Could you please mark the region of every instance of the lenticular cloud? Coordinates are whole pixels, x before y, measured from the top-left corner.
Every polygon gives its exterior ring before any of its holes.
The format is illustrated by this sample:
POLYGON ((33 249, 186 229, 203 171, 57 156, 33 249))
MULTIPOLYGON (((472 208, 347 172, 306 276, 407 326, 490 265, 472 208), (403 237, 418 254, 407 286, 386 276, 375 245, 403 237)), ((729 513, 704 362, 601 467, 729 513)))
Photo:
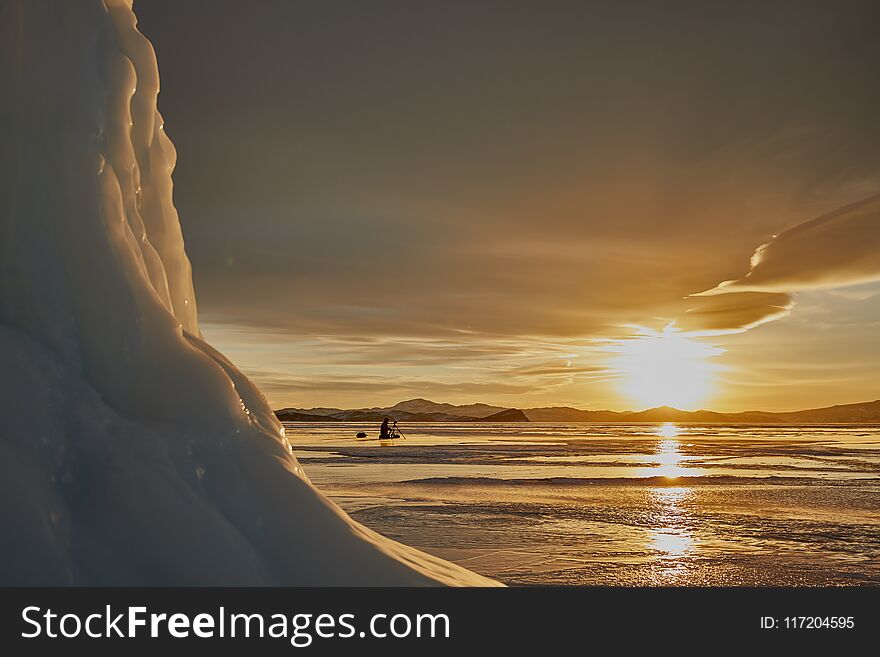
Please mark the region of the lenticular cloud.
POLYGON ((744 330, 786 316, 793 306, 792 294, 803 291, 840 288, 880 280, 880 194, 786 230, 758 248, 752 256, 750 269, 742 279, 724 282, 711 289, 691 296, 697 305, 676 321, 676 325, 687 330, 728 331, 744 330))
POLYGON ((752 258, 751 268, 744 278, 724 283, 702 295, 722 294, 729 292, 769 292, 774 293, 833 288, 880 280, 880 194, 786 230, 758 248, 752 258))
POLYGON ((0 152, 0 452, 0 582, 34 584, 264 584, 369 585, 491 584, 466 570, 383 538, 354 522, 311 486, 289 449, 281 427, 261 394, 236 367, 201 339, 189 264, 170 190, 175 153, 156 108, 160 79, 151 43, 139 33, 129 0, 9 0, 0 7, 0 80, 5 95, 0 112, 4 148, 0 152))

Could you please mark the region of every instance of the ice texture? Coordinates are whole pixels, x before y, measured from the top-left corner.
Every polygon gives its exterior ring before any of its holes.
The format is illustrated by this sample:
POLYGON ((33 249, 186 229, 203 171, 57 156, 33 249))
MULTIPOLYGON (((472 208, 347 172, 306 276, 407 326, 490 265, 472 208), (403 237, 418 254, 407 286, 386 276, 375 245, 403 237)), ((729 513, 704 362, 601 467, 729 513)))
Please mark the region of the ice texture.
POLYGON ((379 536, 351 519, 311 485, 290 450, 282 428, 259 390, 233 365, 200 337, 190 266, 172 196, 172 172, 177 156, 156 107, 160 78, 153 47, 137 28, 130 0, 8 0, 0 5, 0 133, 0 498, 0 584, 351 585, 486 585, 492 582, 452 564, 379 536))

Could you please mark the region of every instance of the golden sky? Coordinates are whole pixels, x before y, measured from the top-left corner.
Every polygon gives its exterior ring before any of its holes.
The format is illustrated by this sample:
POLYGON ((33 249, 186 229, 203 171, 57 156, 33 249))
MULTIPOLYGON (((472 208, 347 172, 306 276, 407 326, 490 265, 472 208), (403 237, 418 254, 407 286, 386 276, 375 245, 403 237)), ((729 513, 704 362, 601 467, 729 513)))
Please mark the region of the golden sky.
POLYGON ((803 408, 878 398, 880 295, 880 75, 880 12, 874 2, 653 3, 383 2, 360 3, 212 2, 208 30, 196 29, 204 3, 155 0, 137 5, 142 30, 156 45, 163 83, 159 104, 179 153, 175 196, 193 265, 205 335, 255 379, 275 406, 372 406, 415 397, 527 407, 553 404, 616 409, 637 408, 665 400, 722 410, 803 408))

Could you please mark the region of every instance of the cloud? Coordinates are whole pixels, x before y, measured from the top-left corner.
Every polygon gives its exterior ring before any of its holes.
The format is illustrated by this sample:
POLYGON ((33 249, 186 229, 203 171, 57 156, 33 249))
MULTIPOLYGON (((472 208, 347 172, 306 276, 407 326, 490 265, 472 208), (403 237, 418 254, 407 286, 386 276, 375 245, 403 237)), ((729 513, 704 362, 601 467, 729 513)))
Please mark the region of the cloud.
POLYGON ((700 294, 706 296, 736 292, 759 292, 782 293, 843 287, 880 280, 880 194, 786 230, 758 248, 752 257, 750 271, 741 279, 722 283, 716 287, 700 294))
POLYGON ((691 296, 697 305, 676 321, 676 326, 685 330, 726 331, 745 330, 786 316, 794 306, 792 295, 801 292, 855 286, 880 280, 880 195, 876 195, 786 230, 758 248, 752 255, 749 272, 742 278, 723 282, 713 288, 691 296))
POLYGON ((556 377, 560 376, 582 378, 599 378, 608 376, 609 372, 608 367, 597 365, 573 365, 571 360, 566 360, 542 364, 519 367, 512 369, 507 373, 511 376, 534 377, 556 377))
POLYGON ((319 390, 335 399, 341 393, 343 399, 356 400, 355 405, 363 399, 400 399, 417 390, 428 396, 440 399, 463 397, 481 398, 485 396, 512 395, 522 395, 534 392, 536 387, 528 383, 517 384, 492 381, 470 381, 450 383, 421 377, 366 376, 353 374, 334 374, 296 375, 283 371, 252 369, 249 374, 274 406, 297 404, 296 399, 304 399, 301 395, 319 390))
POLYGON ((788 314, 793 306, 791 295, 784 293, 738 292, 696 299, 697 306, 689 310, 675 322, 678 328, 688 331, 718 331, 741 330, 752 328, 761 324, 781 318, 788 314))

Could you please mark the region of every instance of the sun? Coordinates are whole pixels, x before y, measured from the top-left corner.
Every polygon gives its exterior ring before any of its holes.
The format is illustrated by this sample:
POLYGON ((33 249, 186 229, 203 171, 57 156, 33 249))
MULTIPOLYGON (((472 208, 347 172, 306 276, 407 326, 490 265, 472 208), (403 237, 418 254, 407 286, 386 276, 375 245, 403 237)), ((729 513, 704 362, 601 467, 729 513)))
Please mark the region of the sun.
POLYGON ((637 335, 617 342, 610 350, 616 354, 612 366, 619 377, 621 393, 637 404, 649 407, 670 406, 685 410, 694 410, 713 393, 717 371, 721 369, 709 359, 723 353, 722 349, 700 341, 670 324, 661 331, 640 328, 637 335))

